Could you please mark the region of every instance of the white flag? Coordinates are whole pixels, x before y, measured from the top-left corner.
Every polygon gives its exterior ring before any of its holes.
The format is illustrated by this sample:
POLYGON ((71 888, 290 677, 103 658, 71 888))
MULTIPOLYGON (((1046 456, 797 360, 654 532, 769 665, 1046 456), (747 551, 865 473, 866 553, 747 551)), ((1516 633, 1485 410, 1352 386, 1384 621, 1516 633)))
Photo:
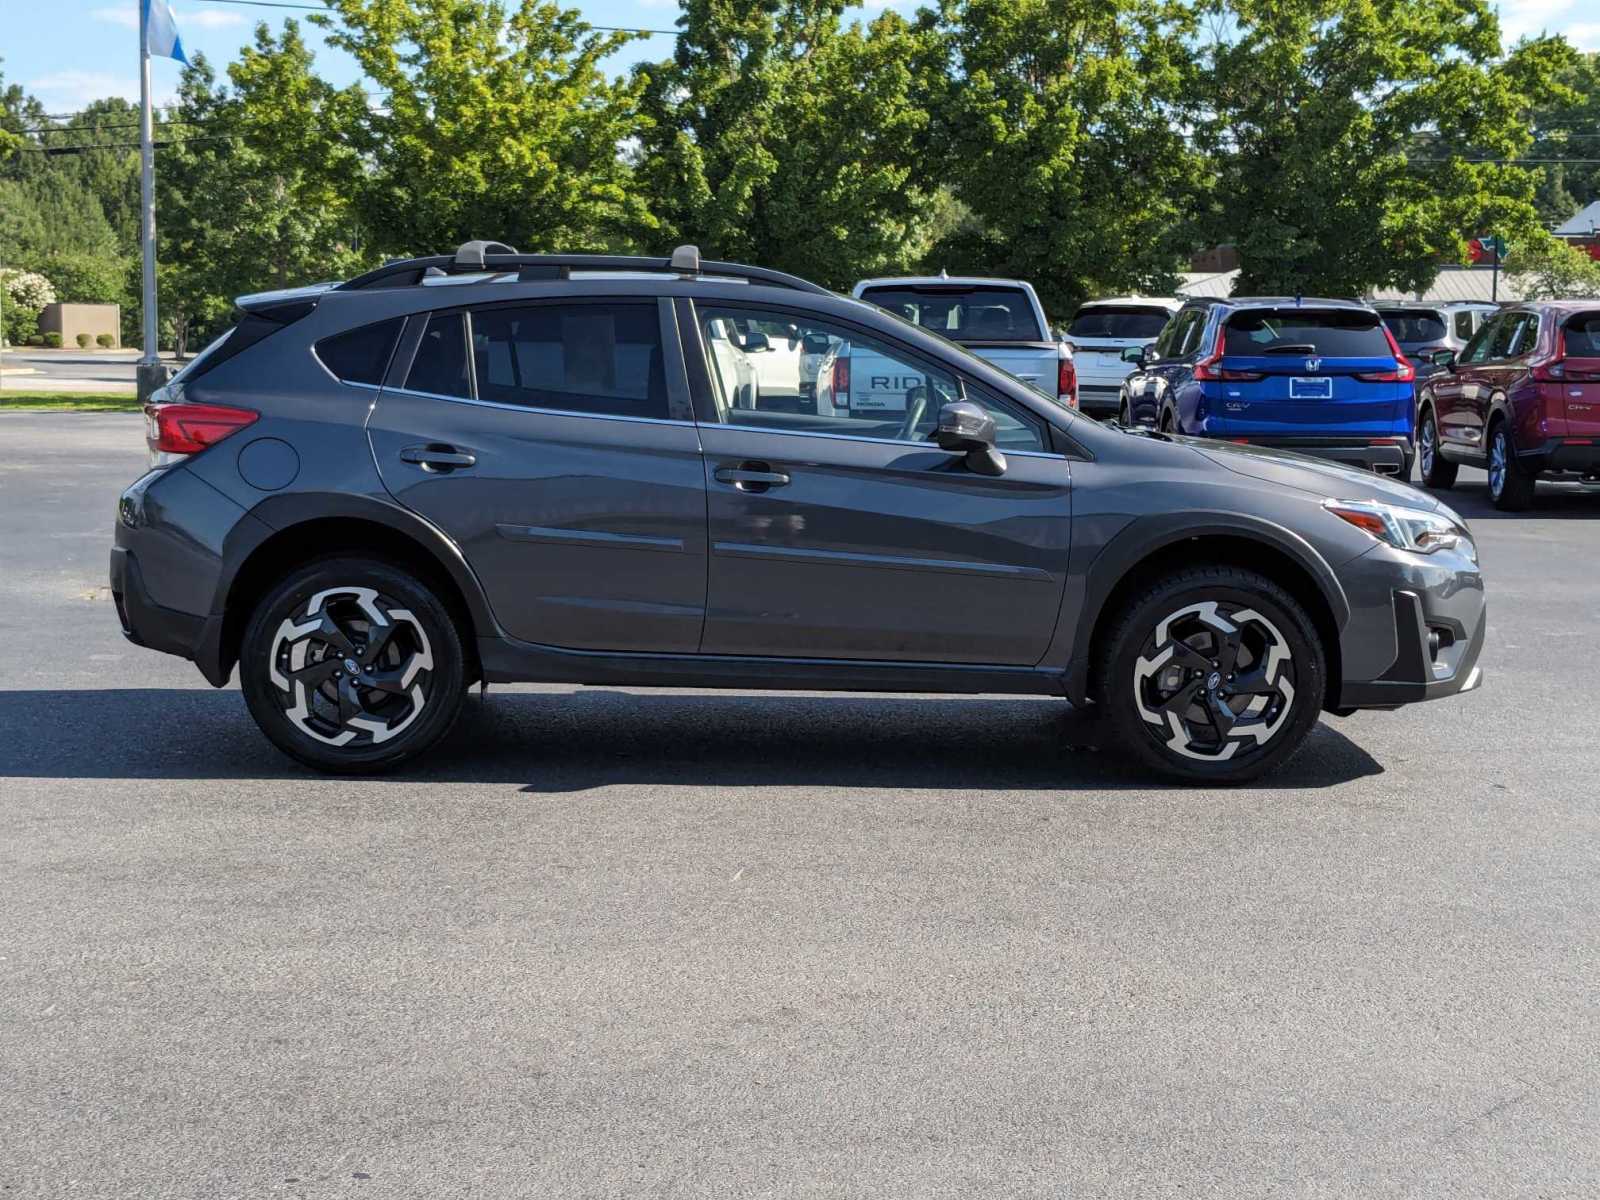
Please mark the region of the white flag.
POLYGON ((144 5, 147 36, 147 48, 150 55, 168 57, 189 65, 168 0, 141 0, 144 5))

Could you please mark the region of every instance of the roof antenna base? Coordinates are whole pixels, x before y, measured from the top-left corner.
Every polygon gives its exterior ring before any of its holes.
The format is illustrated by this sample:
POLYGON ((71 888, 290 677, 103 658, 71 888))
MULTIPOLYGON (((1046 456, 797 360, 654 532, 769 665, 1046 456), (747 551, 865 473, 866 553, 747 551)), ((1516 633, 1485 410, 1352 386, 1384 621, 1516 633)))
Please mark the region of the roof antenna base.
POLYGON ((462 244, 455 253, 454 265, 459 268, 470 268, 483 269, 486 265, 486 255, 491 253, 514 255, 518 252, 505 243, 489 240, 475 240, 462 244))

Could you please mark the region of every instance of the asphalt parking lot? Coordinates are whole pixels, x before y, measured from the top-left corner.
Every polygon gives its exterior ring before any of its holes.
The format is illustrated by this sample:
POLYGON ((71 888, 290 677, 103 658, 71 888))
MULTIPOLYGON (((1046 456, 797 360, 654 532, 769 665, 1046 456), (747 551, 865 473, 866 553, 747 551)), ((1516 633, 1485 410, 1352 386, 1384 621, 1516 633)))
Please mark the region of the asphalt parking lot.
POLYGON ((1600 1192, 1600 668, 1600 493, 1543 488, 1535 512, 1503 518, 1488 506, 1481 472, 1466 471, 1452 502, 1474 523, 1488 582, 1491 625, 1480 692, 1399 712, 1325 720, 1289 771, 1256 788, 1210 792, 1153 786, 1108 747, 1091 749, 1064 704, 1044 699, 730 694, 531 686, 493 690, 423 767, 371 782, 310 777, 267 746, 233 688, 213 692, 188 664, 125 643, 104 586, 114 497, 144 466, 137 415, 0 415, 0 1196, 773 1197, 1591 1197, 1600 1192))

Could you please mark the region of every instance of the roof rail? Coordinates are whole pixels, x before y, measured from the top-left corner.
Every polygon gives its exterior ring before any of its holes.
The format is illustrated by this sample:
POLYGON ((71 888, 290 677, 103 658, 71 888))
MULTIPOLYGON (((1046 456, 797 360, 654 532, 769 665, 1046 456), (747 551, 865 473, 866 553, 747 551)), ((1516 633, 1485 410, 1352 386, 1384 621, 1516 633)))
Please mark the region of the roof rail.
POLYGON ((669 258, 594 254, 521 254, 500 242, 476 240, 463 244, 453 256, 441 255, 395 260, 336 286, 340 290, 417 286, 425 276, 517 271, 520 281, 566 278, 574 271, 658 272, 663 274, 719 276, 817 294, 831 294, 828 289, 798 277, 770 269, 720 261, 702 261, 697 246, 679 246, 669 258))

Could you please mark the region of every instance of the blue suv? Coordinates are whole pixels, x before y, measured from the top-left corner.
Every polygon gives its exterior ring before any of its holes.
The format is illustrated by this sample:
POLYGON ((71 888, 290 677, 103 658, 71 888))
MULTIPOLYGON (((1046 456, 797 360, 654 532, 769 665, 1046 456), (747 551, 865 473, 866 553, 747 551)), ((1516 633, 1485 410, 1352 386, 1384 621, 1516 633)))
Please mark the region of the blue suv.
POLYGON ((1384 475, 1410 477, 1415 448, 1414 370, 1374 308, 1353 300, 1270 298, 1191 299, 1174 315, 1153 345, 1124 352, 1137 369, 1125 380, 1120 408, 1124 424, 1153 424, 1164 432, 1272 446, 1357 465, 1384 475))

